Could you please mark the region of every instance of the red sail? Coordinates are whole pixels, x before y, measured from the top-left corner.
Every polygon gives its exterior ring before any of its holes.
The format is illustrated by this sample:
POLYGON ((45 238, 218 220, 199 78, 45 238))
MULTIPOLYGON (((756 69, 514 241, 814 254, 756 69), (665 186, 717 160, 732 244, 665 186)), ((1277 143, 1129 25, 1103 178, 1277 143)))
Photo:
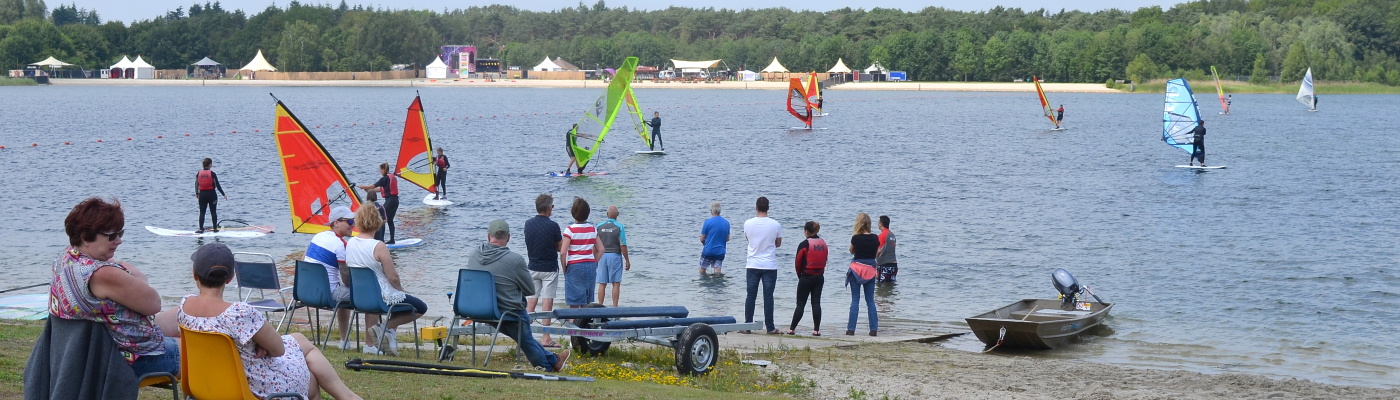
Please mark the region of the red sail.
POLYGON ((810 129, 812 125, 812 111, 808 101, 803 83, 800 78, 790 78, 789 95, 787 105, 787 110, 795 117, 801 121, 810 129))
POLYGON ((274 133, 287 191, 293 230, 299 233, 317 233, 329 229, 326 225, 331 210, 337 206, 347 206, 353 211, 359 208, 360 200, 341 170, 325 149, 296 117, 278 100, 275 111, 274 133))

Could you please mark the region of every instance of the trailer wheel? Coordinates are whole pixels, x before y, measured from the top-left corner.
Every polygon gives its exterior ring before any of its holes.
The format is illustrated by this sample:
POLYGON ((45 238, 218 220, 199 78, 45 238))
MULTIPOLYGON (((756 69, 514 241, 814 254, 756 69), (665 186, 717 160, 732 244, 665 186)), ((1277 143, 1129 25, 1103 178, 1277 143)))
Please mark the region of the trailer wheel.
POLYGON ((711 372, 718 362, 718 345, 717 336, 713 328, 703 323, 695 323, 686 328, 679 337, 679 345, 675 350, 675 360, 678 373, 685 375, 697 376, 711 372))
MULTIPOLYGON (((574 349, 578 350, 589 356, 601 356, 610 348, 611 342, 595 341, 582 336, 572 336, 570 340, 574 349)), ((588 328, 595 323, 600 325, 609 321, 605 318, 600 318, 596 319, 590 318, 579 318, 574 321, 575 325, 581 328, 588 328)), ((583 308, 604 308, 604 305, 596 303, 590 303, 583 308)))

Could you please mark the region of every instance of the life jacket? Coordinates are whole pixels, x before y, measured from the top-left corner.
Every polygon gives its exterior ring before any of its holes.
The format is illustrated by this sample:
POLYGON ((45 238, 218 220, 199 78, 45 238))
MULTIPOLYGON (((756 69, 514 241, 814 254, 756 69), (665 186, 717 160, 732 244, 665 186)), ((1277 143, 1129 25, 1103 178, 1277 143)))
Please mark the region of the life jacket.
POLYGON ((807 250, 805 258, 806 263, 803 267, 803 274, 808 275, 822 275, 827 265, 828 249, 824 239, 818 238, 807 238, 807 250))
POLYGON ((437 156, 439 157, 435 157, 435 162, 438 168, 441 169, 446 169, 447 167, 447 160, 445 156, 437 156))
POLYGON ((199 190, 215 190, 215 185, 214 176, 212 170, 202 170, 197 173, 197 182, 199 190))
POLYGON ((387 176, 388 185, 384 194, 386 197, 389 196, 397 197, 399 195, 398 182, 398 177, 392 174, 387 176))

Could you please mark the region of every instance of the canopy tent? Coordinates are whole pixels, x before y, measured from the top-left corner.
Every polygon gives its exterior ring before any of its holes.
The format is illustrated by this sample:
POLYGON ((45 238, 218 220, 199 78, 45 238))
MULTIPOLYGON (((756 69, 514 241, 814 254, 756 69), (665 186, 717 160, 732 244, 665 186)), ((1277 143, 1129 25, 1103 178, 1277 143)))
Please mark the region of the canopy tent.
POLYGON ((132 61, 132 68, 134 68, 134 73, 128 77, 135 79, 155 79, 155 67, 144 61, 139 54, 136 60, 132 61))
POLYGON ((197 62, 190 65, 199 66, 206 66, 204 67, 221 65, 221 64, 213 60, 208 57, 204 57, 204 58, 197 62))
POLYGON ((122 60, 111 66, 110 67, 109 78, 127 78, 134 74, 134 66, 132 61, 128 57, 124 55, 122 60))
POLYGON ((440 57, 435 57, 434 61, 425 67, 426 73, 426 77, 430 79, 446 79, 448 72, 448 66, 440 57))
POLYGON ((710 69, 717 68, 721 61, 720 59, 704 61, 689 61, 670 59, 675 69, 682 70, 691 70, 710 69))
POLYGON ((830 69, 826 72, 833 73, 850 73, 853 71, 845 65, 842 58, 838 58, 837 63, 830 69))
POLYGON ((531 70, 536 71, 560 71, 564 69, 557 64, 555 64, 547 55, 543 62, 531 68, 531 70))
POLYGON ((277 71, 277 69, 267 62, 260 49, 258 50, 255 58, 242 68, 239 70, 252 71, 277 71))
POLYGON ((882 66, 878 62, 875 62, 869 67, 864 70, 865 73, 888 73, 888 70, 882 66))
POLYGON ((741 81, 757 81, 760 79, 760 75, 756 72, 745 70, 741 70, 737 72, 738 79, 741 81))
POLYGON ((765 73, 772 72, 789 72, 784 66, 783 67, 775 56, 769 66, 760 71, 765 73))
POLYGON ((211 78, 215 79, 222 78, 226 71, 226 67, 208 57, 204 57, 203 59, 191 64, 187 68, 187 77, 194 78, 211 78))
POLYGON ((55 58, 51 56, 44 60, 34 63, 28 64, 30 65, 46 67, 55 68, 66 66, 70 66, 74 64, 72 64, 60 61, 55 58))

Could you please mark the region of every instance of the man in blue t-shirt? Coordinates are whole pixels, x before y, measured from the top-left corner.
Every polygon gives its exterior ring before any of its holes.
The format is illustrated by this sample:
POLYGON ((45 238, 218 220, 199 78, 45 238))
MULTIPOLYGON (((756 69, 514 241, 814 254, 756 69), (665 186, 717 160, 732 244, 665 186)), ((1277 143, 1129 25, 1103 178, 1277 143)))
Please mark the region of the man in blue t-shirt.
MULTIPOLYGON (((535 296, 527 296, 527 312, 535 312, 537 301, 542 307, 542 311, 552 311, 559 281, 558 271, 559 249, 562 240, 561 227, 551 219, 553 206, 552 194, 542 192, 535 200, 537 215, 526 221, 523 227, 528 257, 527 269, 535 286, 535 296)), ((543 334, 540 344, 545 347, 559 347, 548 334, 543 334)), ((541 323, 548 325, 551 320, 542 318, 541 323)))
POLYGON ((716 201, 710 204, 711 217, 704 221, 701 231, 700 240, 703 246, 699 268, 700 274, 704 275, 707 268, 713 268, 714 275, 722 275, 722 263, 725 257, 727 243, 730 238, 730 224, 726 219, 720 216, 721 206, 720 202, 716 201))

